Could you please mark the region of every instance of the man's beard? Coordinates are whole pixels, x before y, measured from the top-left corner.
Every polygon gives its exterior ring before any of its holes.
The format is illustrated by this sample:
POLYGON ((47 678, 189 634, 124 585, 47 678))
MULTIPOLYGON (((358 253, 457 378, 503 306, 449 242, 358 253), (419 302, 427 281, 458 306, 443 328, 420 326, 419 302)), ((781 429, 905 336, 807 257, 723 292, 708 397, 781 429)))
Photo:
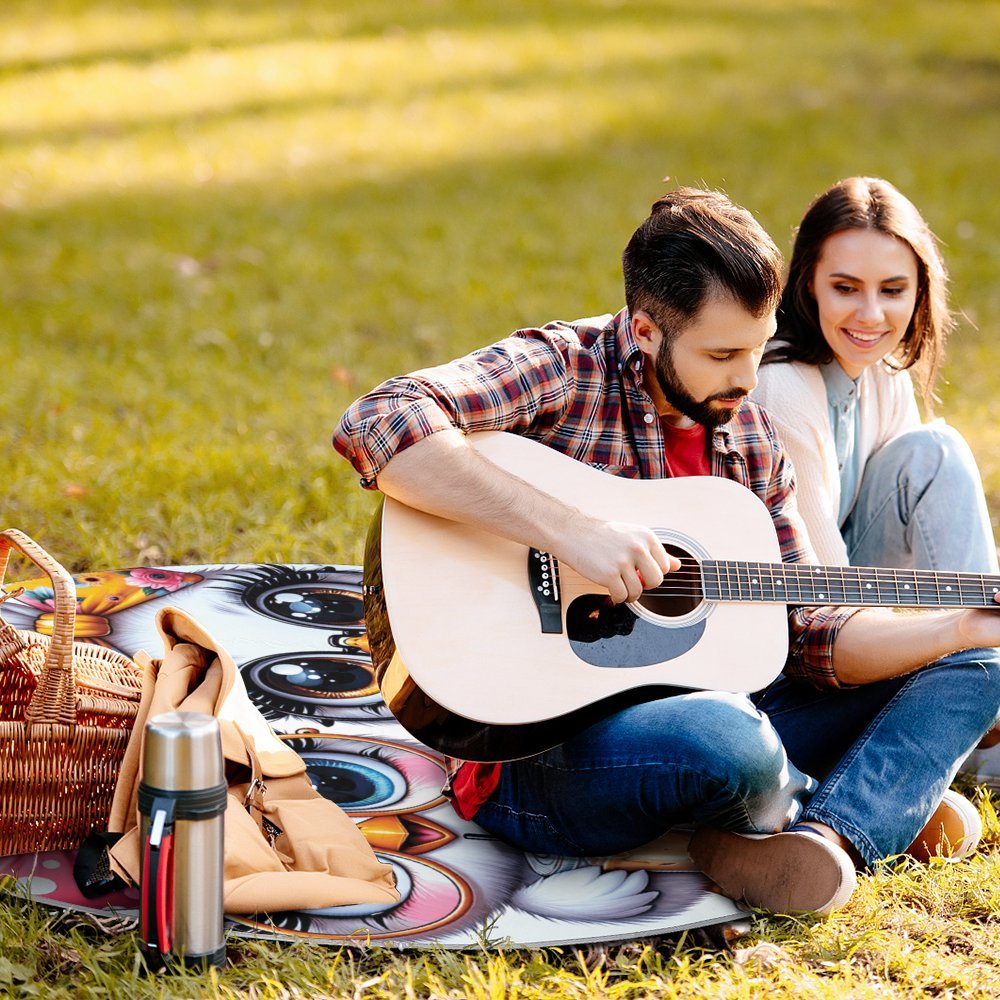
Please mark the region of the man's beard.
POLYGON ((739 408, 713 408, 712 403, 718 400, 742 400, 748 394, 745 390, 737 389, 715 394, 701 401, 694 399, 680 381, 672 360, 672 347, 665 338, 661 342, 654 364, 655 375, 660 388, 668 403, 686 416, 709 429, 713 429, 731 420, 739 408))

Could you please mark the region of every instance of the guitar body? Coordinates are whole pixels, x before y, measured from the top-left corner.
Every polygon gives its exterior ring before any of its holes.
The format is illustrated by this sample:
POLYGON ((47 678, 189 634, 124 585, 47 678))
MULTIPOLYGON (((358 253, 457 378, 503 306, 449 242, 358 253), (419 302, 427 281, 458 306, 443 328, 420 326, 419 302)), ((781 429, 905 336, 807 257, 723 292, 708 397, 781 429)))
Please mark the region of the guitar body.
MULTIPOLYGON (((502 760, 532 755, 565 740, 585 726, 625 706, 682 689, 750 691, 764 687, 781 671, 788 650, 786 605, 710 602, 697 597, 642 599, 635 605, 611 606, 605 592, 564 565, 553 567, 546 555, 488 533, 417 511, 387 497, 372 524, 365 559, 365 610, 374 666, 385 699, 401 724, 423 742, 447 754, 469 760, 502 760)), ((471 435, 470 442, 491 461, 598 519, 646 523, 688 567, 708 558, 780 563, 780 551, 769 512, 755 495, 738 484, 712 476, 662 480, 627 480, 598 471, 526 438, 494 432, 471 435)))

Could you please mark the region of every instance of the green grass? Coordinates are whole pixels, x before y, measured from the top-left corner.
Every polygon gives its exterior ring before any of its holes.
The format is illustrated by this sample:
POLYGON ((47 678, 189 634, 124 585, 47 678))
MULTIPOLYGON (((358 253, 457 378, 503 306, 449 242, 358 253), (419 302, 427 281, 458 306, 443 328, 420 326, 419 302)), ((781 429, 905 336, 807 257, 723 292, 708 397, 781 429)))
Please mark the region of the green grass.
POLYGON ((956 997, 991 1000, 1000 994, 1000 921, 1000 830, 992 798, 980 796, 986 829, 985 848, 968 863, 925 866, 912 862, 865 877, 848 907, 827 919, 755 916, 751 931, 726 951, 704 945, 696 933, 614 947, 517 951, 428 952, 362 951, 250 941, 231 942, 227 969, 210 975, 144 976, 139 968, 132 934, 107 937, 77 919, 47 913, 5 893, 0 910, 0 995, 64 998, 120 996, 253 998, 257 1000, 328 997, 376 1000, 423 997, 493 1000, 576 997, 636 1000, 652 997, 757 998, 813 998, 956 997))
MULTIPOLYGON (((962 323, 951 344, 941 411, 967 435, 980 461, 992 510, 1000 512, 1000 424, 995 417, 1000 260, 999 3, 993 0, 869 4, 863 0, 577 0, 297 2, 6 0, 0 18, 0 329, 4 363, 2 521, 25 529, 73 569, 213 561, 358 561, 371 501, 327 443, 336 418, 354 396, 387 375, 453 357, 522 325, 613 310, 621 304, 619 250, 664 183, 718 186, 755 211, 783 247, 809 198, 840 176, 866 172, 890 177, 920 206, 944 243, 962 323)), ((571 953, 504 956, 366 955, 242 944, 214 990, 220 996, 697 996, 996 996, 998 866, 996 827, 988 847, 972 864, 872 876, 845 913, 828 921, 756 920, 751 938, 776 948, 733 956, 673 943, 660 953, 628 948, 587 962, 571 953)), ((1 912, 0 994, 168 996, 135 974, 133 941, 84 935, 8 898, 1 912)))

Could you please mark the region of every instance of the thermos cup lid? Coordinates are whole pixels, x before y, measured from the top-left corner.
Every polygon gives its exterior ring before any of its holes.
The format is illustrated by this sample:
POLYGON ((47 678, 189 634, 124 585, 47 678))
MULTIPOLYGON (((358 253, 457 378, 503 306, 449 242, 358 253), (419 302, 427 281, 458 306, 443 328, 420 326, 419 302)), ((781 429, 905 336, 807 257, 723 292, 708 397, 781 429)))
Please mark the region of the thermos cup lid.
POLYGON ((219 727, 216 718, 205 713, 178 711, 172 711, 149 718, 145 728, 142 781, 145 785, 160 789, 182 791, 212 788, 224 782, 224 768, 219 727))

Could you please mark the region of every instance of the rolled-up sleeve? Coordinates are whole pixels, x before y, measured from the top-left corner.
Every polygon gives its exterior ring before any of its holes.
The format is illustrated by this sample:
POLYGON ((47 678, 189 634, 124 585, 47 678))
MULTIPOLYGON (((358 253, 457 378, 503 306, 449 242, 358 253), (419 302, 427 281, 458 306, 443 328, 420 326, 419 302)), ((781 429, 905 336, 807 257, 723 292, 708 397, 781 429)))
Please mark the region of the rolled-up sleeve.
POLYGON ((541 330, 521 331, 496 344, 447 364, 390 379, 355 401, 342 416, 333 434, 333 446, 360 474, 362 487, 376 489, 378 474, 394 455, 436 432, 453 427, 467 433, 488 430, 523 431, 532 426, 552 424, 565 409, 570 390, 566 352, 572 350, 572 342, 541 330))
POLYGON ((789 615, 790 641, 789 656, 784 669, 785 674, 805 681, 818 688, 833 687, 847 687, 839 679, 834 671, 832 658, 835 639, 842 625, 861 609, 827 606, 814 608, 794 608, 789 615))

